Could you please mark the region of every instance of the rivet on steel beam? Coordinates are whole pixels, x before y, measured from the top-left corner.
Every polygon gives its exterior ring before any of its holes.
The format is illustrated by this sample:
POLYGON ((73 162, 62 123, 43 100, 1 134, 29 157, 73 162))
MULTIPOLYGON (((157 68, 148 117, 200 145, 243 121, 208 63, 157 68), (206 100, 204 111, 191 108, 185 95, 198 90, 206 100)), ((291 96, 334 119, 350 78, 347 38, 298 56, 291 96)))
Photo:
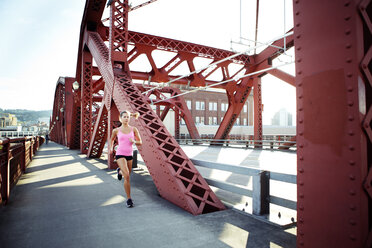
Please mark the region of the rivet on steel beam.
POLYGON ((304 246, 304 242, 302 241, 301 241, 298 243, 302 246, 304 246))
POLYGON ((363 63, 362 66, 363 69, 367 69, 367 65, 363 63))
POLYGON ((364 126, 365 128, 369 128, 369 123, 368 122, 364 122, 364 126))
POLYGON ((346 1, 344 4, 345 7, 348 7, 350 3, 350 1, 346 1))
POLYGON ((299 171, 300 173, 304 173, 304 169, 302 168, 300 168, 299 171))
POLYGON ((356 221, 354 219, 350 219, 349 222, 350 224, 354 226, 355 224, 356 226, 356 221))
POLYGON ((354 204, 350 204, 349 206, 350 210, 355 211, 356 210, 356 206, 354 204))
POLYGON ((347 92, 352 92, 353 91, 353 87, 351 86, 349 86, 347 90, 349 91, 347 92))
POLYGON ((301 107, 297 110, 302 111, 303 111, 303 108, 301 107))
POLYGON ((344 18, 345 20, 346 21, 350 20, 351 16, 347 16, 344 18))
MULTIPOLYGON (((302 198, 304 198, 304 194, 303 193, 299 193, 299 197, 302 198)), ((303 208, 303 207, 302 206, 302 208, 303 208)), ((301 208, 300 207, 300 209, 301 209, 301 208)))
POLYGON ((298 86, 301 87, 302 86, 302 82, 298 83, 298 86))
POLYGON ((304 160, 304 157, 303 156, 299 156, 299 160, 304 160))
POLYGON ((301 123, 303 123, 303 119, 299 119, 299 123, 303 124, 301 123))
POLYGON ((352 234, 348 237, 352 240, 355 241, 356 240, 356 236, 352 234))
POLYGON ((297 16, 301 13, 298 11, 295 13, 296 15, 297 16))
POLYGON ((301 49, 301 47, 299 46, 296 48, 299 52, 301 49))
POLYGON ((299 2, 299 0, 296 0, 295 3, 298 4, 299 2))
POLYGON ((297 62, 299 63, 303 60, 300 58, 296 60, 298 61, 297 62))
POLYGON ((299 220, 299 224, 300 222, 301 224, 305 222, 304 221, 303 218, 300 218, 299 220))
POLYGON ((349 150, 353 151, 355 148, 353 145, 350 145, 349 148, 349 150))
POLYGON ((302 181, 300 181, 299 184, 300 186, 304 186, 304 182, 302 181))
POLYGON ((301 143, 300 145, 299 143, 299 147, 302 148, 305 146, 301 143))
POLYGON ((353 166, 355 165, 355 161, 351 160, 350 159, 349 163, 352 167, 353 166))
POLYGON ((300 39, 301 37, 300 33, 299 35, 296 36, 297 39, 300 39))
POLYGON ((303 131, 300 131, 299 134, 301 136, 303 136, 303 131))
POLYGON ((301 99, 303 98, 303 95, 299 95, 298 98, 301 99))
POLYGON ((348 119, 349 121, 353 121, 354 119, 354 117, 353 116, 349 116, 348 119))
POLYGON ((297 22, 296 27, 300 27, 300 23, 298 23, 297 22))
POLYGON ((346 61, 347 63, 351 63, 352 61, 352 59, 351 58, 347 58, 346 61))
POLYGON ((355 135, 354 134, 354 131, 353 130, 349 130, 348 134, 351 136, 355 135))
POLYGON ((299 210, 303 211, 305 209, 303 208, 305 207, 301 206, 300 205, 299 210))
POLYGON ((345 47, 347 48, 345 49, 349 49, 353 46, 349 43, 347 43, 345 47))
POLYGON ((350 181, 351 180, 355 180, 355 175, 351 174, 349 176, 350 181))
POLYGON ((356 194, 355 190, 350 190, 349 193, 352 197, 353 196, 356 194))
POLYGON ((353 101, 349 101, 348 104, 350 107, 354 105, 354 102, 353 101))
POLYGON ((347 75, 347 77, 350 77, 348 78, 352 77, 353 74, 350 72, 348 72, 347 75))

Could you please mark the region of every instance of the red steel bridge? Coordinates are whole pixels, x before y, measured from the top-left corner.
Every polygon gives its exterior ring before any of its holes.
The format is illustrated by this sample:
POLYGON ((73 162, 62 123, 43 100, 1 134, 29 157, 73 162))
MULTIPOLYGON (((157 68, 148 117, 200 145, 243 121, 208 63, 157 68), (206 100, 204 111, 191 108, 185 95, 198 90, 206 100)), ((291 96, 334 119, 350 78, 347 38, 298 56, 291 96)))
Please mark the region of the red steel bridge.
MULTIPOLYGON (((100 157, 104 147, 114 128, 118 126, 118 112, 125 110, 141 113, 139 119, 132 121, 143 137, 143 145, 138 148, 161 196, 189 212, 195 215, 223 210, 224 206, 216 196, 177 143, 180 119, 184 119, 192 139, 200 139, 199 135, 180 90, 171 85, 186 85, 194 87, 213 87, 225 90, 229 101, 228 109, 214 137, 217 141, 227 138, 249 94, 253 89, 254 103, 254 140, 262 140, 261 76, 269 73, 296 87, 297 109, 297 220, 297 247, 372 247, 372 132, 371 128, 372 112, 372 0, 313 1, 293 0, 294 27, 258 54, 248 55, 128 30, 128 12, 136 8, 131 8, 126 0, 105 1, 101 0, 87 0, 81 24, 76 72, 72 77, 59 78, 56 87, 50 133, 51 139, 72 149, 78 149, 89 157, 100 157), (272 60, 281 55, 283 47, 295 47, 296 77, 292 76, 272 66, 272 60), (152 68, 150 72, 129 70, 131 62, 144 53, 152 68), (152 54, 154 50, 166 53, 172 51, 175 55, 160 68, 156 65, 152 54), (175 113, 175 138, 170 134, 162 122, 171 108, 175 113), (211 59, 210 67, 199 70, 195 69, 194 59, 199 57, 211 59), (169 75, 185 61, 191 73, 185 76, 169 75), (134 83, 132 79, 145 80, 157 83, 162 87, 149 87, 134 83), (105 25, 102 15, 107 3, 110 8, 109 25, 105 25), (210 75, 219 70, 223 73, 223 81, 213 81, 210 75), (166 106, 162 113, 152 110, 151 104, 166 106), (233 63, 240 66, 240 70, 232 72, 228 66, 233 63)), ((108 166, 112 169, 117 168, 112 154, 108 155, 108 166)))

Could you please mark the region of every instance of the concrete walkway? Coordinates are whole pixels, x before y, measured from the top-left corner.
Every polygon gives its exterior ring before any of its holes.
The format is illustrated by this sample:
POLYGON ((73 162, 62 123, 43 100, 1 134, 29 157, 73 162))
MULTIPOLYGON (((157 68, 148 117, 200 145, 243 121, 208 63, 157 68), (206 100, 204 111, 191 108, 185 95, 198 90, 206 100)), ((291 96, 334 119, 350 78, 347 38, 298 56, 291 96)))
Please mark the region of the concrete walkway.
POLYGON ((233 210, 228 210, 197 216, 193 216, 158 196, 157 191, 147 171, 143 169, 136 169, 131 177, 132 191, 135 207, 130 209, 126 208, 122 181, 117 181, 115 171, 107 169, 105 161, 97 159, 87 159, 74 150, 69 150, 55 143, 50 143, 42 146, 11 194, 10 201, 7 206, 0 207, 0 244, 1 248, 12 247, 147 247, 280 247, 296 247, 295 228, 285 230, 262 222, 233 210))

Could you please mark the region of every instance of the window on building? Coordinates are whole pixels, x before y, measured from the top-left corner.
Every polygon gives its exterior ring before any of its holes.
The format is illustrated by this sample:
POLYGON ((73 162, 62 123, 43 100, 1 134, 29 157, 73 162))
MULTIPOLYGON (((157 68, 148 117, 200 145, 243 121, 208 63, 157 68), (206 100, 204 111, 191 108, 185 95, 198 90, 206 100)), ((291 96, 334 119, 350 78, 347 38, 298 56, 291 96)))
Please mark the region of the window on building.
POLYGON ((204 126, 205 122, 204 117, 200 117, 200 124, 203 124, 204 126))
POLYGON ((196 110, 205 110, 205 102, 203 101, 196 101, 196 110))
POLYGON ((236 125, 240 125, 240 118, 237 118, 236 123, 236 125))
POLYGON ((210 117, 208 119, 208 123, 209 125, 213 125, 212 120, 214 118, 210 117))
POLYGON ((222 103, 221 106, 221 111, 227 111, 228 107, 228 103, 222 103))
POLYGON ((217 125, 217 117, 213 117, 213 125, 217 125))
POLYGON ((198 124, 200 123, 200 118, 201 117, 197 116, 195 118, 195 123, 198 124))
POLYGON ((192 108, 192 104, 191 100, 187 100, 186 103, 189 110, 193 109, 192 108))
POLYGON ((248 112, 247 111, 247 105, 245 103, 244 108, 244 113, 248 112))
POLYGON ((209 111, 217 111, 217 102, 209 102, 209 111))
POLYGON ((205 110, 205 103, 206 102, 202 101, 200 103, 200 110, 205 110))
POLYGON ((245 117, 243 120, 243 124, 246 125, 247 125, 247 119, 245 117))

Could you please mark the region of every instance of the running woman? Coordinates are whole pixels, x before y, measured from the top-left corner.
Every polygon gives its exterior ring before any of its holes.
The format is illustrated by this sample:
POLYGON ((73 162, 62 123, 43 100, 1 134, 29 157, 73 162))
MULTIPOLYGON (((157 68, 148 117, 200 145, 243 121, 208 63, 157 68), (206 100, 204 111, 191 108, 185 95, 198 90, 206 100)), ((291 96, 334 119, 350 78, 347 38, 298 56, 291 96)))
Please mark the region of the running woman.
POLYGON ((137 119, 140 113, 131 113, 128 111, 122 111, 120 114, 119 119, 122 124, 120 127, 114 129, 112 133, 111 139, 110 154, 114 153, 113 152, 113 147, 116 136, 118 139, 118 146, 116 152, 116 160, 119 167, 117 170, 117 176, 120 181, 124 176, 124 189, 126 193, 127 197, 127 207, 133 207, 133 201, 131 197, 130 186, 130 174, 132 170, 133 155, 133 151, 132 144, 141 145, 142 141, 139 133, 136 127, 129 126, 130 117, 132 116, 137 119))

